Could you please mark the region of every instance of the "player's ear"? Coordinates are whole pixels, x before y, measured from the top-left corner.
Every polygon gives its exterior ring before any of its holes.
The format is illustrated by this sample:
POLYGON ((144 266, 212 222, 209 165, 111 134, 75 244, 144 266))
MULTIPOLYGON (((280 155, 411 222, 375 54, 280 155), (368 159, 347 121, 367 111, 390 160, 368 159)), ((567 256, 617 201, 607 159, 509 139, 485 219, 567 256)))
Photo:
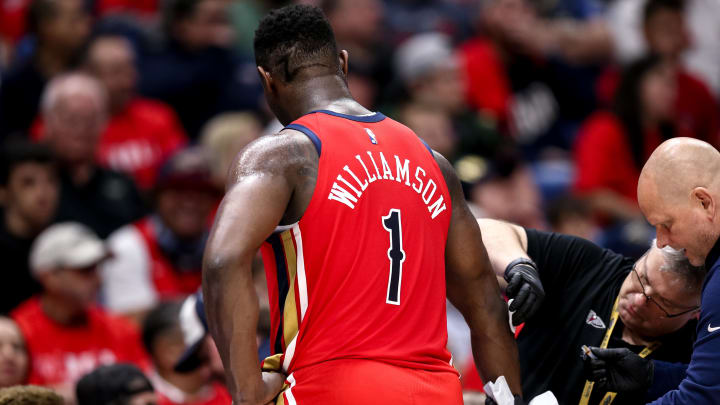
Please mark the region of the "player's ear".
POLYGON ((256 66, 261 79, 262 86, 266 92, 274 92, 274 80, 270 72, 265 70, 262 66, 256 66))
POLYGON ((339 61, 341 69, 342 70, 345 77, 347 77, 348 73, 348 60, 349 56, 347 51, 345 50, 341 50, 339 54, 339 61))

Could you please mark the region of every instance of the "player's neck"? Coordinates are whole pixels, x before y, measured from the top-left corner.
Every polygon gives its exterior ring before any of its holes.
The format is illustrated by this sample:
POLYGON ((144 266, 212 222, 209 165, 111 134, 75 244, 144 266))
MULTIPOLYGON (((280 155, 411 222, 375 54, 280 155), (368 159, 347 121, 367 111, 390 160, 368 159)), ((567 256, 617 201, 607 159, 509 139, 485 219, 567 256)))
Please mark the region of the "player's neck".
POLYGON ((321 110, 329 110, 340 113, 352 115, 363 115, 371 112, 358 103, 353 99, 345 82, 341 77, 335 75, 329 76, 328 75, 308 78, 298 83, 295 91, 291 93, 290 98, 293 99, 288 105, 292 105, 297 106, 293 114, 296 119, 312 111, 321 110))

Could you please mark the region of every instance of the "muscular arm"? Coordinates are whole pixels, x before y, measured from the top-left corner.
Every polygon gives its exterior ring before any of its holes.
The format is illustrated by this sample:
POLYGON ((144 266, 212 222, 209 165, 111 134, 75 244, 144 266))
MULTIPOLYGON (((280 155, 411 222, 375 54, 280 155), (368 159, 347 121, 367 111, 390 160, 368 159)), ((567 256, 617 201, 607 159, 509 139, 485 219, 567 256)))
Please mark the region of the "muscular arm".
POLYGON ((513 393, 521 396, 521 386, 517 347, 509 328, 507 309, 506 303, 502 297, 483 242, 480 230, 475 219, 470 212, 464 199, 459 181, 451 165, 437 153, 436 158, 445 178, 452 198, 452 215, 446 249, 446 283, 448 299, 461 311, 470 328, 474 360, 480 374, 484 381, 495 381, 501 374, 505 377, 513 393))
POLYGON ((306 188, 311 182, 313 186, 318 156, 307 138, 294 132, 287 132, 271 137, 265 137, 251 144, 238 156, 227 184, 227 192, 219 209, 205 252, 203 266, 203 291, 209 329, 216 343, 224 365, 229 389, 236 405, 266 403, 277 394, 284 378, 275 378, 271 384, 263 383, 263 376, 260 372, 256 341, 256 330, 258 318, 258 299, 253 285, 252 272, 252 260, 261 244, 281 222, 292 221, 299 211, 304 210, 302 196, 307 194, 306 188))

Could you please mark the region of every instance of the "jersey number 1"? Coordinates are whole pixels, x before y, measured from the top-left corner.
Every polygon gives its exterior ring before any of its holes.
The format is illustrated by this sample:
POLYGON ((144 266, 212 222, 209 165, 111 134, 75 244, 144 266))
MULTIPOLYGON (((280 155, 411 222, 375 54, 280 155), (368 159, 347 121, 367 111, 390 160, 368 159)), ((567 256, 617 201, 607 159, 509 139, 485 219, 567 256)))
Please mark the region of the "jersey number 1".
POLYGON ((403 249, 402 242, 401 213, 399 209, 391 209, 388 215, 382 217, 382 224, 385 230, 389 231, 390 241, 390 246, 387 253, 390 263, 390 272, 388 284, 386 304, 400 305, 400 293, 402 274, 402 265, 405 259, 405 253, 403 249))

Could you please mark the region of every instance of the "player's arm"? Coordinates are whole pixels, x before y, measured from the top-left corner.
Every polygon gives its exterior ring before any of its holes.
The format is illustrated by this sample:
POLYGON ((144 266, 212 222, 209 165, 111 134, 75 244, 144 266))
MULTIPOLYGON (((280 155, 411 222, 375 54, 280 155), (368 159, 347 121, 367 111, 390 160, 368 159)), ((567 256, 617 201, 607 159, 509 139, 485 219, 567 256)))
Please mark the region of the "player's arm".
POLYGON ((522 227, 505 222, 489 219, 478 219, 483 241, 487 249, 488 254, 501 288, 512 301, 509 306, 509 310, 513 312, 512 323, 516 326, 528 320, 539 308, 545 296, 544 290, 537 266, 527 254, 527 233, 522 227))
POLYGON ((446 285, 448 298, 462 313, 471 330, 473 356, 479 373, 485 382, 495 381, 499 376, 504 376, 514 394, 521 395, 520 370, 516 343, 510 331, 506 304, 501 294, 485 248, 477 222, 470 212, 464 199, 460 183, 451 165, 440 155, 436 153, 436 159, 442 171, 452 199, 452 214, 446 249, 446 285))
POLYGON ((297 188, 307 186, 309 177, 316 175, 317 155, 309 140, 300 134, 291 131, 271 137, 264 137, 252 143, 239 155, 229 176, 226 195, 221 204, 206 247, 203 263, 203 291, 209 329, 217 345, 225 370, 229 389, 235 404, 265 404, 277 395, 285 378, 280 374, 261 374, 257 352, 256 333, 258 318, 258 300, 252 280, 252 260, 261 244, 274 230, 276 226, 293 214, 293 195, 299 192, 297 188))

